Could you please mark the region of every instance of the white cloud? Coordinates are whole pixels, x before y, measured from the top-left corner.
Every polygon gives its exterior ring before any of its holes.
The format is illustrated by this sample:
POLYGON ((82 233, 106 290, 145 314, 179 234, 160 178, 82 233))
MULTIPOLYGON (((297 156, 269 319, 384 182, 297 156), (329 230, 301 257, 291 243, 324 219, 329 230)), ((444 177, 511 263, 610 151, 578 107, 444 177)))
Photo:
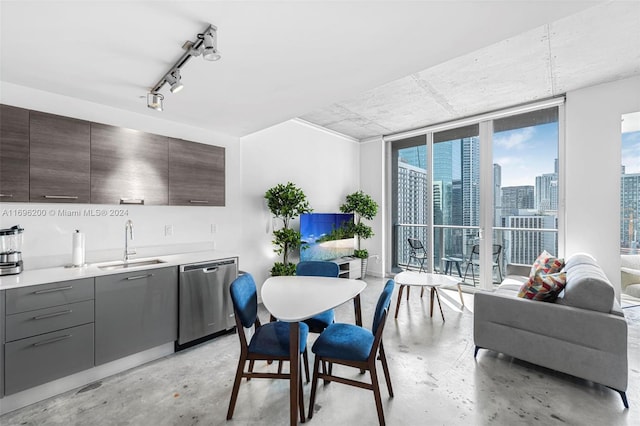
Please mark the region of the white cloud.
POLYGON ((527 128, 518 129, 518 131, 514 131, 504 132, 504 135, 499 135, 494 138, 494 144, 502 148, 509 149, 518 149, 522 148, 524 144, 532 139, 535 135, 535 127, 525 127, 527 128))

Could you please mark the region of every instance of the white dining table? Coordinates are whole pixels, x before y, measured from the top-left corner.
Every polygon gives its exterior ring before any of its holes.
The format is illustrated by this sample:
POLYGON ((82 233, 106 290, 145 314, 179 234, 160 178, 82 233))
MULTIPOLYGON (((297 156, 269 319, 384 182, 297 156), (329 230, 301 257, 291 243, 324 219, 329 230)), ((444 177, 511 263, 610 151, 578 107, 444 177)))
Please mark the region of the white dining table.
POLYGON ((362 325, 359 294, 366 288, 366 281, 340 278, 305 276, 277 276, 266 279, 261 289, 262 302, 268 311, 276 318, 290 323, 290 425, 297 425, 298 420, 299 376, 299 367, 300 359, 299 348, 300 344, 299 327, 299 322, 336 307, 352 299, 354 300, 356 324, 362 325))

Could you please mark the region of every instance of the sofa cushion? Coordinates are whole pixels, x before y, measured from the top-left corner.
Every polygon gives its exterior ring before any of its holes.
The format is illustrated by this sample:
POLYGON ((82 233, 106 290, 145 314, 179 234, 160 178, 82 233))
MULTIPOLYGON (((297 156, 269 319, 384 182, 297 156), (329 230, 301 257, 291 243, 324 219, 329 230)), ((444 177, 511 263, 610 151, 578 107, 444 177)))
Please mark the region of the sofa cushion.
POLYGON ((562 268, 564 264, 563 260, 556 257, 544 250, 538 257, 534 262, 529 273, 529 277, 532 278, 539 272, 546 274, 551 274, 559 272, 562 268))
POLYGON ((546 301, 551 302, 555 301, 559 294, 564 288, 566 281, 566 272, 557 272, 559 273, 548 274, 538 273, 532 278, 522 285, 518 293, 518 297, 534 300, 546 301))
POLYGON ((568 258, 564 269, 567 275, 567 281, 562 299, 563 304, 585 309, 608 313, 611 312, 614 302, 615 296, 615 292, 613 287, 601 268, 596 262, 594 258, 586 254, 577 254, 568 258))

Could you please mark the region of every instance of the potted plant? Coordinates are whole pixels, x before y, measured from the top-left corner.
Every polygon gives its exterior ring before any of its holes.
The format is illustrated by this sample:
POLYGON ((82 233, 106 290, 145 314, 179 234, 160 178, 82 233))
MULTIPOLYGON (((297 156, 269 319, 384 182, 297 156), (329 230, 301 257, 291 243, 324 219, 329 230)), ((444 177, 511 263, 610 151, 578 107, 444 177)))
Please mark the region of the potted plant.
POLYGON ((290 228, 290 221, 295 218, 304 213, 308 213, 312 211, 303 191, 294 184, 289 181, 286 185, 279 184, 266 191, 265 196, 269 210, 275 218, 282 220, 282 228, 274 230, 272 243, 275 245, 274 251, 283 256, 282 262, 276 262, 271 269, 272 276, 283 275, 294 275, 296 265, 289 262, 289 256, 291 252, 301 246, 301 235, 299 231, 290 228))
POLYGON ((346 202, 340 206, 340 211, 344 213, 354 213, 353 233, 356 237, 356 248, 353 253, 355 257, 362 259, 362 277, 366 276, 366 272, 368 261, 368 251, 365 249, 361 249, 361 240, 371 238, 374 234, 372 228, 366 224, 362 222, 362 219, 371 220, 377 215, 378 205, 370 196, 361 191, 346 195, 346 202))

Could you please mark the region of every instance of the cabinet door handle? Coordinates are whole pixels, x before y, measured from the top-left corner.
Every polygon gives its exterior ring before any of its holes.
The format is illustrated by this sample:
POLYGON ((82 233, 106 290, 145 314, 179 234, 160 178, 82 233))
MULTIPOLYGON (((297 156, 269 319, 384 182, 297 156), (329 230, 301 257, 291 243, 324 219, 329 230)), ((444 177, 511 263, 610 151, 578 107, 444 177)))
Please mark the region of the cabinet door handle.
POLYGON ((61 311, 53 313, 45 314, 33 317, 32 319, 34 320, 38 320, 43 319, 69 314, 73 312, 70 308, 69 310, 61 311))
POLYGON ((153 276, 155 274, 145 274, 147 275, 142 275, 127 277, 126 280, 134 280, 148 278, 153 276))
POLYGON ((144 199, 125 199, 121 198, 120 200, 120 204, 123 205, 123 204, 127 204, 144 205, 144 199))
POLYGON ((44 195, 43 197, 46 199, 61 199, 76 200, 80 197, 76 196, 60 195, 44 195))
POLYGON ((13 194, 0 194, 0 197, 13 198, 13 194))
POLYGON ((189 203, 198 204, 207 204, 210 202, 207 200, 189 200, 189 203))
POLYGON ((74 286, 70 285, 69 286, 54 288, 42 290, 34 291, 33 294, 42 294, 60 291, 69 290, 74 288, 72 287, 74 286))
POLYGON ((71 334, 67 335, 66 335, 38 342, 33 344, 32 346, 35 347, 43 346, 44 345, 53 343, 71 338, 73 336, 71 334))
POLYGON ((216 267, 211 267, 209 268, 204 268, 203 271, 206 274, 215 272, 220 268, 216 267))

